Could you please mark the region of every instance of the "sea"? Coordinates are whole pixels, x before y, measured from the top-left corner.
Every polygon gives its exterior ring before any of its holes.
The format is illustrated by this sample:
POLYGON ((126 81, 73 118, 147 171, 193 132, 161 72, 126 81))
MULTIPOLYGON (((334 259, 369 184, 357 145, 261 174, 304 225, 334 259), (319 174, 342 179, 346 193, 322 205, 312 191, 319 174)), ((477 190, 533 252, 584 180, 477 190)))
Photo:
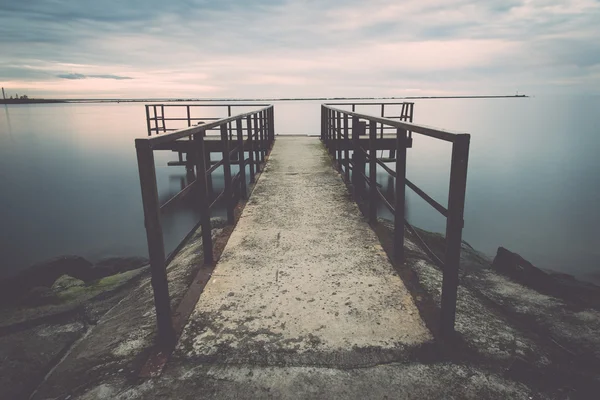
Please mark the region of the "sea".
MULTIPOLYGON (((499 246, 518 253, 538 267, 573 275, 582 280, 600 284, 600 96, 565 96, 504 98, 414 99, 414 123, 471 135, 463 238, 475 248, 493 258, 499 246)), ((10 276, 31 265, 61 255, 70 254, 83 256, 93 262, 109 257, 148 256, 134 139, 148 135, 144 102, 115 103, 0 104, 0 277, 10 276)), ((414 134, 413 147, 408 150, 407 177, 443 205, 447 204, 451 144, 414 134)), ((276 135, 319 135, 321 101, 314 100, 273 101, 276 135)), ((194 201, 183 201, 161 216, 167 253, 174 249, 200 219, 194 201)), ((177 160, 177 153, 161 150, 155 157, 159 197, 163 203, 188 183, 185 167, 167 166, 167 162, 177 160)), ((444 233, 445 218, 407 188, 407 217, 412 226, 444 233)), ((225 117, 228 107, 195 108, 193 117, 225 117)), ((379 105, 357 106, 357 112, 380 116, 379 105)), ((378 171, 378 180, 385 190, 390 183, 384 170, 378 171)), ((251 110, 260 102, 246 102, 250 106, 232 107, 234 113, 251 110)), ((215 191, 222 189, 221 170, 215 172, 215 191)), ((216 207, 212 216, 224 216, 223 207, 216 207)), ((379 209, 379 217, 390 218, 384 207, 379 209)), ((386 115, 395 114, 393 106, 387 106, 386 115)), ((371 103, 399 101, 395 100, 367 100, 371 103)), ((222 101, 217 104, 240 104, 222 101)))

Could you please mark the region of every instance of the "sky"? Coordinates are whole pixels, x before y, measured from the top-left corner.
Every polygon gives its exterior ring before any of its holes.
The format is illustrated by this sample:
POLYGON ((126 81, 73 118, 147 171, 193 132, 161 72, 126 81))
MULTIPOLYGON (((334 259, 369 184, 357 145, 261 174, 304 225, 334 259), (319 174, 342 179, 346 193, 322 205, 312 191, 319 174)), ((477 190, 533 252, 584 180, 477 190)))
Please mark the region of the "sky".
POLYGON ((600 94, 600 0, 367 0, 48 0, 0 0, 0 84, 8 93, 40 98, 167 98, 376 97, 433 95, 546 94, 600 94))

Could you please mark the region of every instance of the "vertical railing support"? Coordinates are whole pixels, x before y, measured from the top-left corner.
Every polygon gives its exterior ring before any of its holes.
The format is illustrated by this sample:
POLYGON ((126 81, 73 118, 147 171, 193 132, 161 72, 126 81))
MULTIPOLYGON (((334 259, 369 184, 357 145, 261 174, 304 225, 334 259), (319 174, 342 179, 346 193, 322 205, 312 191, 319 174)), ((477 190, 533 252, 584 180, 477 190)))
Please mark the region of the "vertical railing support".
POLYGON ((404 242, 405 202, 406 157, 407 155, 407 132, 403 129, 397 129, 396 152, 396 162, 395 171, 396 171, 394 212, 394 260, 399 263, 404 263, 404 242))
POLYGON ((254 148, 254 144, 252 128, 252 120, 251 116, 247 116, 246 119, 247 130, 248 140, 249 165, 250 178, 250 182, 253 183, 255 182, 255 167, 254 148))
POLYGON ((321 126, 320 137, 321 141, 326 142, 325 137, 327 126, 327 109, 323 104, 321 107, 321 126))
POLYGON ((204 132, 200 132, 193 135, 193 140, 195 152, 196 170, 196 183, 199 195, 199 203, 203 245, 204 261, 206 265, 212 265, 214 261, 211 231, 212 229, 210 215, 210 192, 208 191, 205 154, 206 154, 204 139, 204 132))
POLYGON ((333 150, 335 146, 334 145, 332 138, 333 138, 334 127, 333 116, 333 112, 332 110, 328 110, 328 120, 327 141, 327 147, 329 152, 332 157, 334 156, 333 150))
POLYGON ((464 207, 465 198, 470 135, 462 134, 457 136, 453 143, 452 149, 447 223, 446 228, 446 247, 443 276, 441 303, 441 332, 444 337, 450 337, 454 331, 457 293, 462 236, 464 207))
POLYGON ((254 113, 253 117, 253 121, 254 133, 253 131, 254 139, 253 137, 254 143, 255 156, 256 164, 256 172, 260 172, 261 170, 260 147, 260 139, 258 119, 258 115, 254 113))
POLYGON ((337 112, 337 116, 336 123, 337 129, 336 133, 337 155, 338 167, 341 171, 343 167, 343 162, 348 160, 344 160, 342 154, 343 154, 342 145, 343 132, 342 128, 341 119, 342 117, 340 112, 337 112))
POLYGON ((242 122, 242 119, 240 118, 236 120, 237 136, 237 142, 239 149, 239 170, 240 176, 239 180, 240 186, 241 196, 242 200, 247 198, 246 176, 245 159, 242 122))
POLYGON ((261 162, 265 163, 264 162, 266 155, 266 138, 267 134, 266 129, 266 115, 264 110, 260 112, 259 111, 260 127, 260 138, 261 158, 261 162))
POLYGON ((173 328, 167 277, 164 244, 160 216, 160 210, 157 187, 153 151, 149 144, 146 140, 136 140, 135 142, 140 180, 144 216, 151 270, 151 282, 153 289, 158 331, 159 343, 164 346, 172 346, 175 342, 175 332, 173 328))
POLYGON ((378 198, 376 176, 377 164, 376 159, 377 155, 376 152, 377 130, 375 121, 369 121, 369 193, 368 219, 372 223, 376 222, 377 216, 377 202, 378 198))
POLYGON ((229 145, 228 124, 222 124, 220 127, 222 146, 222 151, 224 175, 224 197, 227 214, 227 218, 228 224, 234 224, 233 201, 231 175, 231 169, 229 151, 229 145))
POLYGON ((149 105, 145 105, 146 116, 147 122, 147 128, 148 136, 151 136, 151 126, 149 109, 149 105))
POLYGON ((332 110, 331 115, 331 149, 330 153, 331 153, 334 161, 334 165, 337 165, 339 162, 337 151, 337 131, 339 128, 337 124, 337 115, 336 117, 337 112, 332 110))
POLYGON ((349 149, 350 145, 349 136, 349 128, 348 126, 349 122, 349 118, 348 114, 344 114, 344 128, 343 126, 344 134, 344 140, 345 148, 344 153, 345 167, 344 172, 345 182, 348 183, 350 179, 350 162, 349 149))
POLYGON ((273 145, 275 140, 274 119, 274 106, 269 107, 269 131, 270 137, 269 141, 270 141, 269 145, 270 149, 273 145))
POLYGON ((360 145, 360 136, 364 133, 365 127, 365 123, 359 121, 358 117, 352 117, 352 131, 353 153, 352 160, 353 158, 353 168, 352 177, 353 195, 356 201, 359 205, 362 201, 364 184, 364 180, 363 176, 365 172, 365 158, 360 145))

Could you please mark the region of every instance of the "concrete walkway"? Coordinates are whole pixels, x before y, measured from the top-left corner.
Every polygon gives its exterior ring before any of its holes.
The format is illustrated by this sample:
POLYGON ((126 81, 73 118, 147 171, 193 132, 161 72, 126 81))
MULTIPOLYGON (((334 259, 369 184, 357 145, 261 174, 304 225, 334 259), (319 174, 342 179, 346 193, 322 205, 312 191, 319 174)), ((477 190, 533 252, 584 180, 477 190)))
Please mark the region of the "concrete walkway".
MULTIPOLYGON (((516 296, 515 284, 490 272, 489 266, 479 264, 483 258, 466 247, 468 257, 463 259, 479 275, 470 275, 464 282, 480 285, 476 290, 461 285, 456 325, 468 344, 458 358, 440 357, 406 287, 391 266, 376 237, 345 188, 318 139, 303 137, 278 137, 266 167, 184 331, 175 353, 168 361, 161 376, 139 380, 138 372, 156 338, 151 286, 148 278, 98 320, 43 380, 32 400, 60 399, 89 400, 240 399, 504 399, 546 398, 522 383, 521 378, 544 376, 551 382, 568 375, 548 361, 551 353, 536 334, 522 331, 499 313, 494 301, 523 310, 542 310, 530 320, 552 320, 557 328, 551 335, 567 331, 575 316, 542 307, 558 303, 522 287, 525 296, 516 296), (540 376, 522 366, 540 366, 540 376), (483 290, 490 294, 484 303, 477 294, 483 290), (517 379, 507 378, 508 371, 517 379)), ((202 258, 199 231, 168 266, 169 285, 174 305, 180 301, 202 258)), ((425 293, 439 305, 440 272, 407 236, 405 246, 413 252, 405 267, 416 273, 425 293)), ((586 333, 596 312, 587 310, 570 332, 575 343, 597 331, 586 333)), ((565 362, 565 368, 571 369, 574 364, 565 362)), ((595 379, 592 370, 584 372, 595 379)), ((67 327, 52 328, 63 332, 67 327)))
POLYGON ((307 137, 278 137, 267 165, 187 325, 175 354, 175 359, 184 362, 207 360, 230 363, 257 363, 264 365, 362 366, 406 359, 424 344, 432 341, 432 337, 422 321, 410 295, 382 249, 376 236, 352 200, 340 177, 333 169, 329 157, 318 139, 307 137))

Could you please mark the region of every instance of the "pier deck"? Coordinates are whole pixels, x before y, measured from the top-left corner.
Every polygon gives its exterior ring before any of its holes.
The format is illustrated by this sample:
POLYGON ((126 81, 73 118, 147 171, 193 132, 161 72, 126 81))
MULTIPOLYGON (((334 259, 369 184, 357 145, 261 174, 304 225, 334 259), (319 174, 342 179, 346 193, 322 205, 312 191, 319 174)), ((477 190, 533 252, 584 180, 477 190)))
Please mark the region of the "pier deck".
POLYGON ((331 160, 318 138, 300 137, 279 137, 275 144, 265 168, 184 331, 175 355, 183 359, 209 359, 237 363, 248 361, 271 364, 302 365, 337 365, 356 366, 404 359, 409 350, 431 341, 432 337, 422 321, 410 295, 382 249, 376 236, 351 198, 341 178, 331 165, 331 160))

